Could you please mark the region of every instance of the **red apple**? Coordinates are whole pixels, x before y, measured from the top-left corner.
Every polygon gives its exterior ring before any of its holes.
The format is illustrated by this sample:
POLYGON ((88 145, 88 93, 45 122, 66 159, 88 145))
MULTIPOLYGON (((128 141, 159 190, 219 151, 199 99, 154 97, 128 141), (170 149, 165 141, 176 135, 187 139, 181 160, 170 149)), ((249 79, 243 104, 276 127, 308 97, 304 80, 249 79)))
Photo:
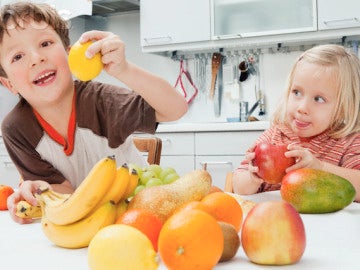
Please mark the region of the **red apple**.
POLYGON ((285 152, 288 152, 286 144, 277 145, 269 143, 258 143, 255 148, 255 158, 252 163, 259 168, 257 175, 265 181, 271 184, 276 184, 281 182, 283 177, 286 173, 285 170, 292 165, 295 164, 295 158, 289 158, 285 156, 285 152))
POLYGON ((300 260, 305 250, 306 242, 305 230, 303 222, 300 215, 291 204, 285 201, 269 201, 256 204, 245 218, 242 228, 241 235, 241 240, 244 251, 249 260, 257 264, 270 265, 281 265, 294 264, 300 260))

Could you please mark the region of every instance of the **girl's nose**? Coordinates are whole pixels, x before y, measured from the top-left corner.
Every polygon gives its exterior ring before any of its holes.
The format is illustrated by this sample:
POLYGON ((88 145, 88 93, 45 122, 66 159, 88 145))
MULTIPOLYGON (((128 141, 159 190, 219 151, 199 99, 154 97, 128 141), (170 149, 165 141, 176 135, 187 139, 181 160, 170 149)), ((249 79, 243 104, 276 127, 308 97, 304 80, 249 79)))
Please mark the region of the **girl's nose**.
POLYGON ((297 111, 303 114, 307 114, 308 113, 309 105, 308 101, 306 99, 302 99, 298 104, 297 109, 297 111))

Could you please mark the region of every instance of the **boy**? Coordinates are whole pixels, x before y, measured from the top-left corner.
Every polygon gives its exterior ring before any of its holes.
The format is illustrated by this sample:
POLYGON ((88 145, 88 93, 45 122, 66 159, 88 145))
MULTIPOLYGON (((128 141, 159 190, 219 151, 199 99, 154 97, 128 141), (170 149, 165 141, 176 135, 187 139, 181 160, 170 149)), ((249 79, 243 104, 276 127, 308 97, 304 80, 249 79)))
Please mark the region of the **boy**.
POLYGON ((91 31, 85 33, 79 38, 81 43, 94 40, 93 44, 88 48, 87 57, 91 58, 97 52, 101 53, 105 71, 125 84, 133 91, 97 82, 87 82, 73 81, 67 62, 69 47, 68 29, 66 23, 55 10, 45 4, 34 4, 27 2, 19 2, 3 6, 0 12, 0 82, 13 93, 20 95, 20 101, 2 122, 2 136, 10 156, 24 180, 17 191, 8 199, 8 205, 12 218, 19 223, 28 223, 32 221, 15 217, 16 202, 23 199, 34 205, 38 204, 33 194, 41 185, 46 184, 58 192, 71 193, 82 181, 96 162, 107 155, 115 155, 118 164, 130 163, 144 164, 142 158, 129 137, 135 131, 154 133, 158 122, 178 120, 187 110, 187 104, 183 97, 166 81, 139 68, 125 59, 124 45, 119 37, 109 32, 91 31))

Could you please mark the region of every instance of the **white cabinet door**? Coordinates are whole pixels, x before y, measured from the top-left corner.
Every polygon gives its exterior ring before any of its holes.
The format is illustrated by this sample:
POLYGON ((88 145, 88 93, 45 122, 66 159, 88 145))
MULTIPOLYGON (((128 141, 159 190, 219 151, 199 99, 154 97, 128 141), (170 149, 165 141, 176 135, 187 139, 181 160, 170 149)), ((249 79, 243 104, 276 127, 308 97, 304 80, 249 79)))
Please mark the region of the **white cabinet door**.
POLYGON ((210 156, 196 156, 195 163, 196 169, 202 169, 205 165, 208 172, 209 172, 212 178, 212 184, 224 190, 225 186, 226 175, 238 167, 240 163, 245 157, 241 155, 237 156, 231 155, 223 156, 219 155, 217 156, 214 155, 210 156))
POLYGON ((360 0, 345 0, 341 1, 337 0, 318 0, 318 26, 319 30, 334 29, 354 27, 360 27, 360 0))
POLYGON ((316 0, 255 0, 251 1, 247 0, 212 0, 213 35, 213 39, 244 37, 258 36, 280 34, 300 32, 313 31, 317 31, 316 0))
POLYGON ((140 21, 141 45, 145 47, 147 46, 172 44, 210 40, 210 5, 209 0, 183 0, 179 1, 159 0, 142 0, 140 3, 140 21))
POLYGON ((14 188, 17 188, 19 183, 20 177, 20 176, 16 168, 12 162, 7 152, 1 136, 0 137, 0 184, 7 185, 8 185, 14 188))
POLYGON ((174 168, 179 175, 182 176, 194 170, 195 169, 194 165, 195 163, 193 154, 192 156, 188 155, 184 156, 178 155, 180 156, 163 156, 162 155, 160 164, 162 168, 170 167, 174 168))
POLYGON ((212 175, 213 185, 217 186, 223 190, 225 187, 225 181, 227 173, 232 171, 237 168, 244 157, 246 150, 253 144, 256 139, 263 131, 236 131, 232 132, 200 132, 195 134, 195 168, 202 168, 206 167, 206 170, 212 175))
POLYGON ((157 133, 154 135, 162 139, 162 152, 161 157, 160 164, 163 168, 167 167, 171 167, 175 169, 179 175, 183 175, 194 170, 194 154, 195 156, 194 148, 195 150, 194 141, 194 133, 190 132, 184 133, 157 133))

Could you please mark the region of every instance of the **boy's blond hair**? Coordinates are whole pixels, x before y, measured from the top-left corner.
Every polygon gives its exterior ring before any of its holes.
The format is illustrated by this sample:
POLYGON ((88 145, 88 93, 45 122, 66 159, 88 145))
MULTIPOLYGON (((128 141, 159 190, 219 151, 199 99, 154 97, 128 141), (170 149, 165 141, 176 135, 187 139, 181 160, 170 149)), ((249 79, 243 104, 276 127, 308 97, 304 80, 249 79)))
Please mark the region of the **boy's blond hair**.
POLYGON ((291 90, 291 86, 293 82, 294 72, 299 62, 304 61, 314 64, 333 69, 333 73, 338 83, 337 87, 338 91, 337 96, 337 106, 333 115, 332 123, 329 129, 330 135, 334 138, 338 138, 346 136, 354 132, 360 132, 360 117, 359 113, 360 99, 360 62, 358 57, 351 50, 339 45, 328 44, 316 46, 304 52, 296 61, 289 75, 285 92, 278 106, 273 115, 272 120, 272 124, 286 124, 286 109, 288 100, 291 90))
MULTIPOLYGON (((24 21, 34 20, 36 22, 44 22, 53 28, 60 38, 66 50, 70 45, 69 30, 68 23, 58 14, 56 10, 49 5, 44 3, 40 3, 36 4, 28 2, 20 2, 22 1, 11 4, 7 4, 0 8, 0 43, 2 43, 4 35, 9 33, 8 32, 9 27, 17 27, 21 28, 21 23, 24 21)), ((0 64, 0 76, 6 77, 6 74, 0 64)))

